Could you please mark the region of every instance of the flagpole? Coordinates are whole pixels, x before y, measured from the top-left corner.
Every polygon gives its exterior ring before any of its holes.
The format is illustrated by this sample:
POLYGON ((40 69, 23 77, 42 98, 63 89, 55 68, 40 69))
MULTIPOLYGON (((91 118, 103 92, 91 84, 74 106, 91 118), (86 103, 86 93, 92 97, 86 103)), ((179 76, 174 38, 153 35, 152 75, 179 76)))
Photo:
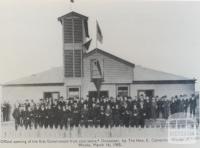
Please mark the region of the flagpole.
POLYGON ((70 10, 71 11, 73 11, 73 8, 74 0, 70 0, 70 6, 69 4, 70 10))
POLYGON ((98 43, 97 38, 97 18, 96 20, 96 48, 98 48, 98 44, 97 41, 98 43))

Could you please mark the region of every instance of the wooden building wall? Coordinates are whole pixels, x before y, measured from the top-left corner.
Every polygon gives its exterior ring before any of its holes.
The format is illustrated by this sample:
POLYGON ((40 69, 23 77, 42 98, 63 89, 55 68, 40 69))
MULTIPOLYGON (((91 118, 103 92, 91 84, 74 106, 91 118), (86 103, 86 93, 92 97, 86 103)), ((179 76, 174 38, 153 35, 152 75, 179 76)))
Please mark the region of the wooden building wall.
POLYGON ((24 101, 26 99, 33 100, 37 102, 39 101, 39 99, 43 98, 44 91, 45 92, 59 92, 60 94, 60 96, 66 97, 66 93, 64 86, 5 86, 7 87, 3 87, 2 90, 3 99, 4 99, 9 102, 13 104, 17 102, 15 101, 24 101))
POLYGON ((102 67, 104 77, 104 81, 102 85, 102 89, 100 90, 108 90, 109 92, 109 96, 111 96, 115 97, 116 95, 116 85, 119 84, 131 84, 133 80, 133 67, 127 65, 123 63, 104 55, 99 53, 96 53, 92 55, 85 58, 84 59, 84 67, 83 65, 84 73, 84 77, 82 81, 83 83, 82 89, 83 93, 83 97, 87 95, 88 93, 88 91, 95 91, 96 89, 93 83, 92 81, 91 83, 91 63, 90 63, 92 59, 98 59, 101 61, 103 61, 103 69, 102 67))

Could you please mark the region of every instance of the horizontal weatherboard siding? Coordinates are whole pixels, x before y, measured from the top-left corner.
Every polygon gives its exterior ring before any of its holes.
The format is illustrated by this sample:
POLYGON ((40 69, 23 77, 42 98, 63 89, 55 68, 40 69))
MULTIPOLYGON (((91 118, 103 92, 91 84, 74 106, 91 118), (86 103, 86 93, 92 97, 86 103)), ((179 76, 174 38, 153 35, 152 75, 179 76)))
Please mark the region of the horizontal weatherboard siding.
POLYGON ((152 80, 148 81, 133 81, 133 84, 194 84, 195 82, 195 80, 152 80))
POLYGON ((9 84, 1 85, 4 87, 17 87, 30 86, 64 86, 64 83, 39 83, 35 84, 9 84))

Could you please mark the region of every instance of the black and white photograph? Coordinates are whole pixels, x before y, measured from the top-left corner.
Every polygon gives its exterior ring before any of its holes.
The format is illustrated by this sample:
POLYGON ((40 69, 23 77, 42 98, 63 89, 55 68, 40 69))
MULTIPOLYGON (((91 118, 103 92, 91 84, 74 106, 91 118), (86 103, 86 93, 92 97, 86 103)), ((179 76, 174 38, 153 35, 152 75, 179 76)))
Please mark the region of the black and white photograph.
POLYGON ((0 99, 1 111, 0 134, 1 143, 8 143, 12 139, 48 139, 47 142, 54 143, 53 139, 97 139, 96 144, 77 143, 79 147, 126 147, 120 141, 115 139, 126 138, 133 145, 133 141, 146 143, 159 141, 174 144, 194 144, 199 142, 200 134, 199 126, 200 122, 199 106, 200 52, 200 2, 180 1, 167 1, 103 0, 99 1, 95 0, 0 0, 0 6, 0 41, 0 99), (110 139, 114 140, 106 144, 110 139))

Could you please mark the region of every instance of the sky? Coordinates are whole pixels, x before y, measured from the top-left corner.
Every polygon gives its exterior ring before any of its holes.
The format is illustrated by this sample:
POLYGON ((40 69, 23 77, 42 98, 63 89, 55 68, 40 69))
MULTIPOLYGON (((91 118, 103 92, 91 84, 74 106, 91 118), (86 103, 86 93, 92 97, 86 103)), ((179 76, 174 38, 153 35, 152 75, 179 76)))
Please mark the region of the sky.
POLYGON ((103 34, 104 40, 102 45, 98 44, 99 48, 125 59, 135 64, 187 77, 192 79, 197 78, 197 89, 199 92, 200 66, 200 2, 161 1, 119 0, 75 0, 74 5, 70 4, 70 0, 0 0, 0 84, 49 69, 53 67, 62 66, 62 31, 61 25, 57 20, 57 18, 73 10, 89 17, 89 30, 90 36, 94 41, 90 49, 91 51, 95 46, 95 22, 98 20, 103 34))

